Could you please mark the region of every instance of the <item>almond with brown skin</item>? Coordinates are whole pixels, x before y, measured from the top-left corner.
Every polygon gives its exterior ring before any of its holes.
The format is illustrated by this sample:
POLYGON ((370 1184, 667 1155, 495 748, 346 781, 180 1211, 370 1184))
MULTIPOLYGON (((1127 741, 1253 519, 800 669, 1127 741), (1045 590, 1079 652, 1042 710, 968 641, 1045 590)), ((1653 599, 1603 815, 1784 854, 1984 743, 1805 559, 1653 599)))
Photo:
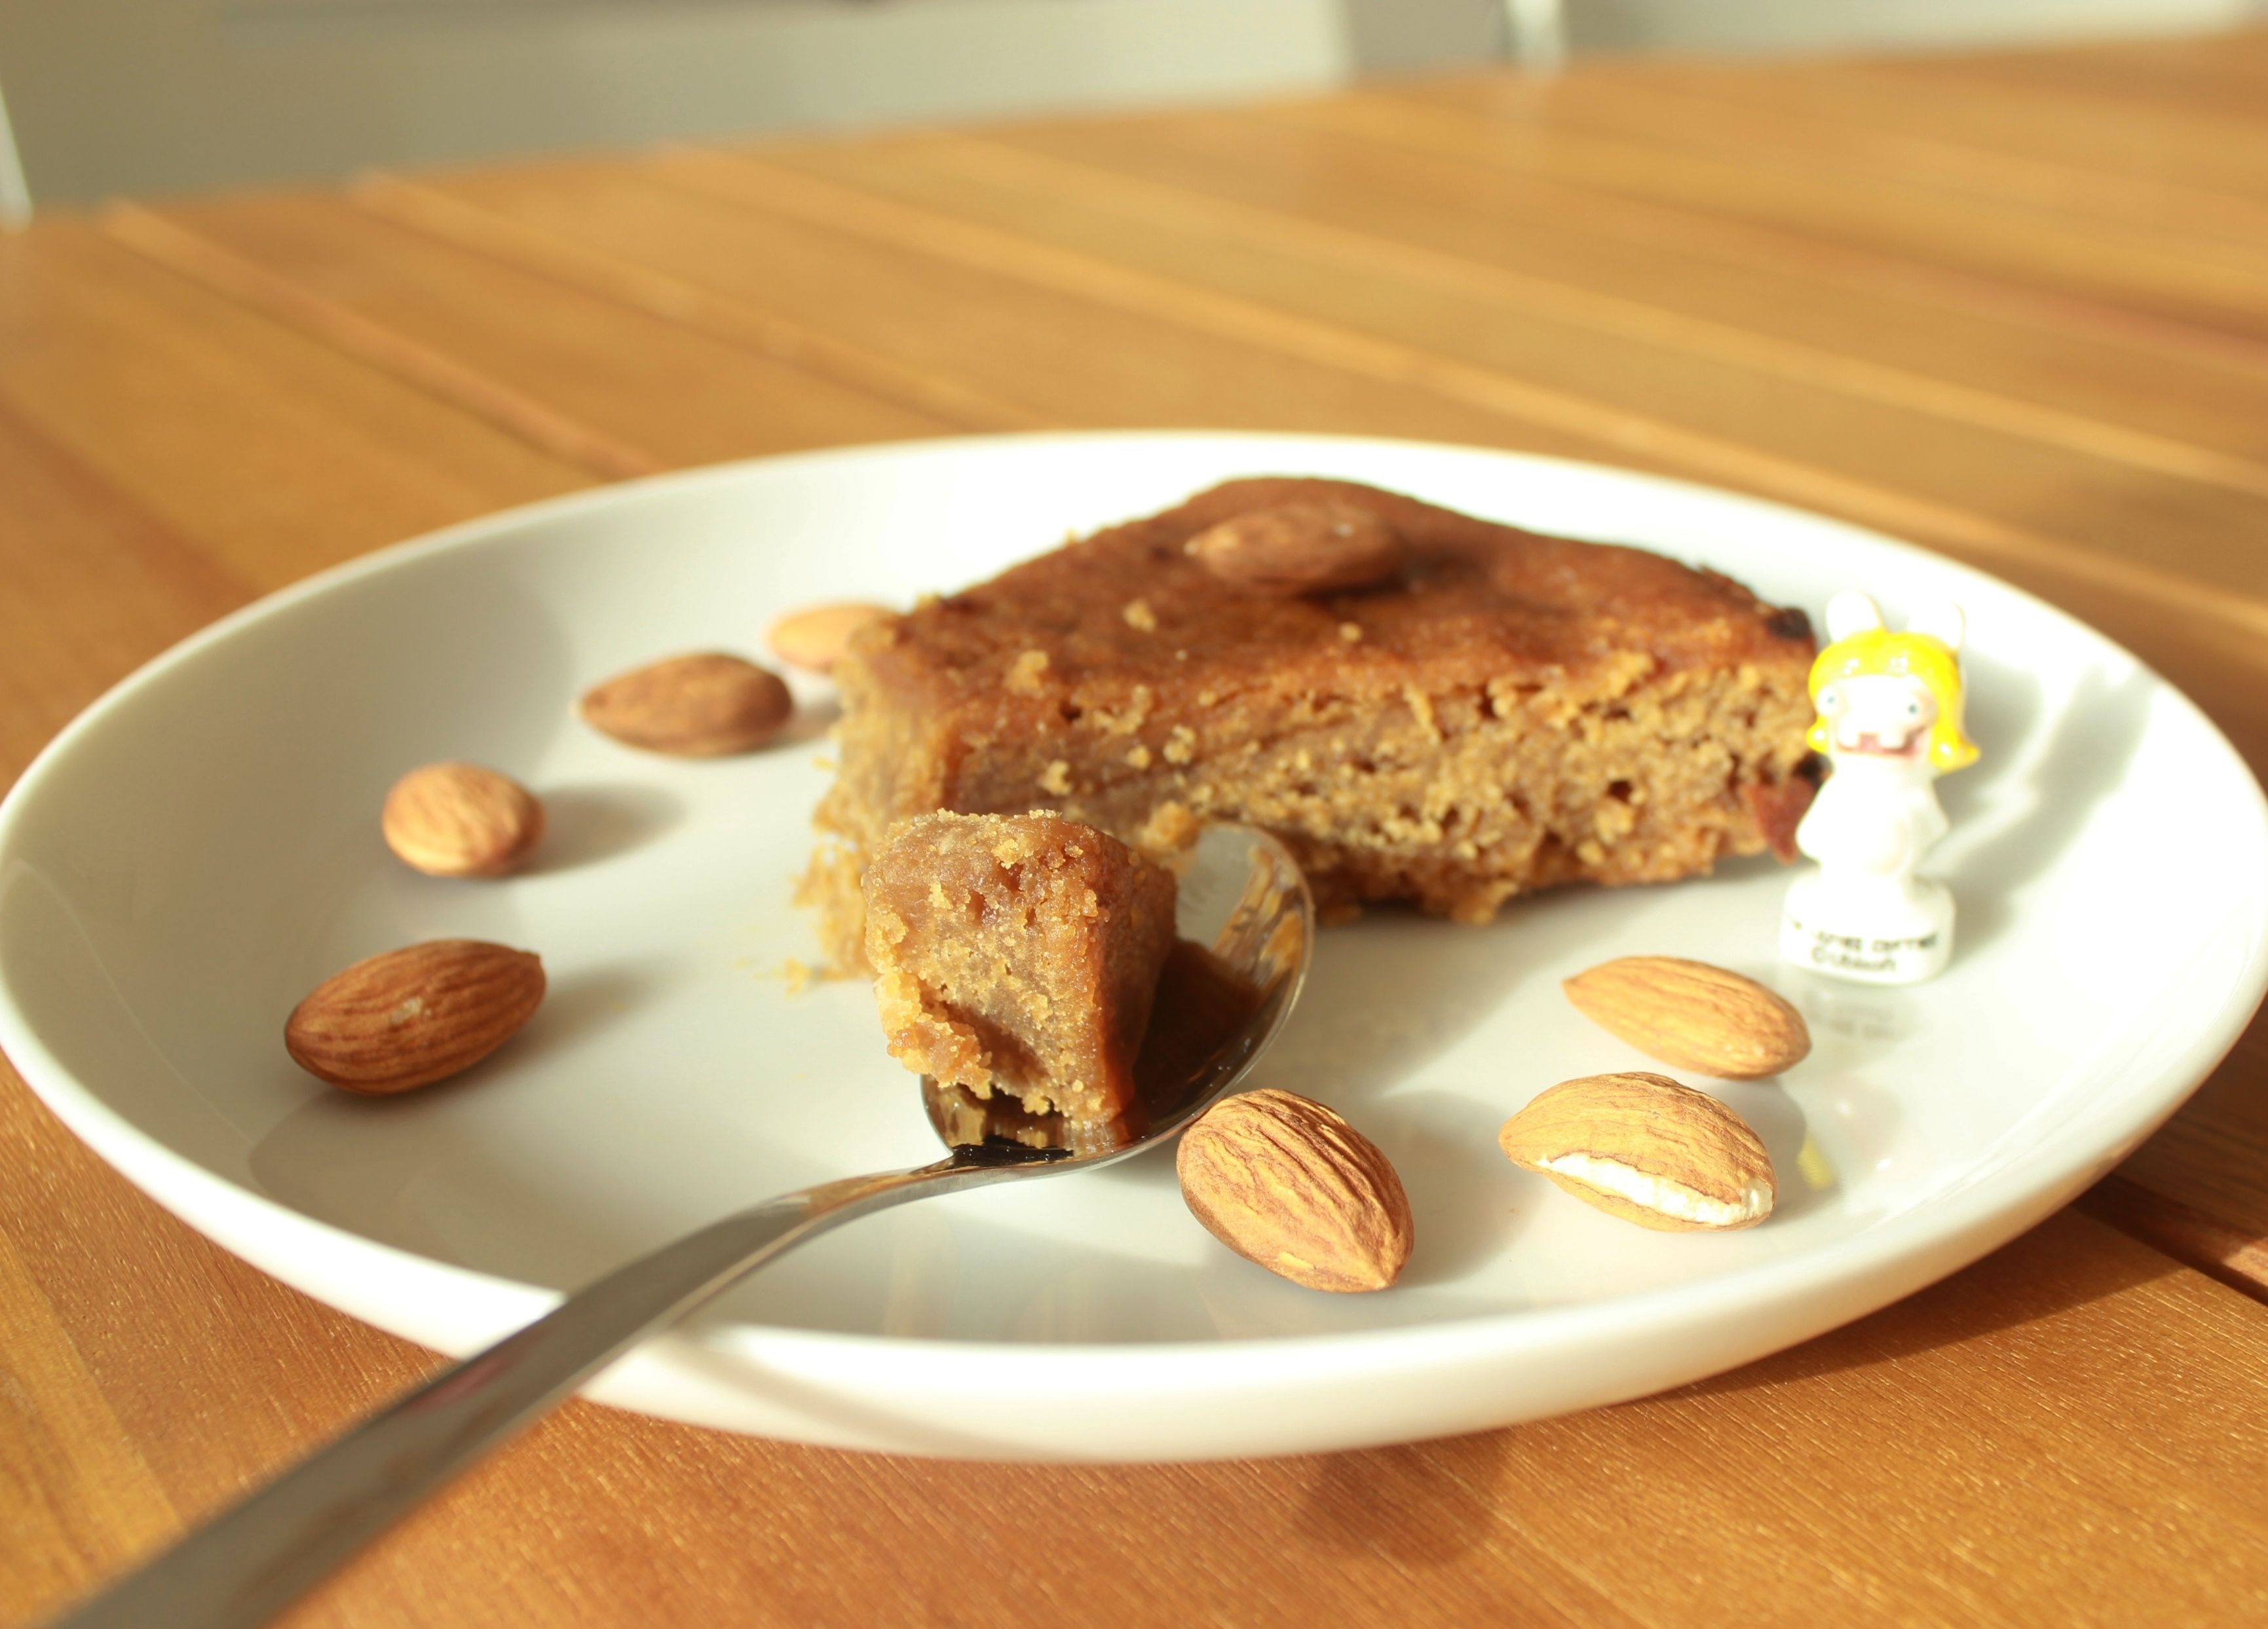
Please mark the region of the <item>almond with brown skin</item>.
POLYGON ((866 625, 895 615, 886 607, 861 602, 841 602, 812 607, 784 615, 770 625, 766 640, 772 653, 788 665, 822 674, 829 674, 846 652, 851 637, 866 625))
POLYGON ((547 980, 536 955, 484 941, 442 940, 419 944, 361 961, 324 982, 295 1008, 285 1025, 285 1048, 300 1066, 331 1084, 358 1094, 387 1095, 407 1091, 458 1073, 488 1056, 520 1029, 542 1001, 547 980))
POLYGON ((1195 535, 1184 549, 1219 579, 1255 592, 1285 597, 1350 590, 1372 586, 1394 575, 1406 556, 1404 542, 1388 524, 1369 512, 1346 504, 1328 501, 1286 504, 1238 515, 1195 535))
POLYGON ((1498 1143, 1508 1158, 1601 1210, 1656 1230, 1730 1229, 1753 1226, 1770 1215, 1776 1199, 1776 1180, 1767 1150, 1749 1124, 1720 1101, 1660 1074, 1631 1072, 1584 1077, 1548 1088, 1502 1126, 1498 1143))
POLYGON ((512 778, 483 766, 460 762, 442 762, 423 766, 402 777, 389 792, 381 814, 381 829, 388 845, 405 863, 427 874, 449 877, 494 876, 511 871, 535 848, 543 835, 546 816, 540 800, 512 778))
POLYGON ((1395 1282, 1411 1252, 1415 1225, 1400 1177, 1381 1151, 1329 1108, 1295 1095, 1269 1088, 1227 1099, 1210 1110, 1182 1137, 1175 1161, 1184 1199, 1199 1221, 1231 1249, 1271 1272, 1311 1288, 1343 1293, 1380 1290, 1395 1282))
POLYGON ((715 652, 673 657, 621 674, 592 689, 581 698, 580 713, 591 726, 625 744, 673 756, 703 757, 747 752, 765 744, 777 733, 792 711, 792 698, 784 682, 776 674, 740 657, 715 652))
POLYGON ((1779 1073, 1799 1063, 1810 1050, 1811 1040, 1802 1015, 1781 997, 1749 978, 1706 963, 1669 957, 1643 956, 1613 960, 1563 982, 1563 990, 1576 1008, 1610 1033, 1663 1063, 1719 1078, 1752 1079, 1779 1073))

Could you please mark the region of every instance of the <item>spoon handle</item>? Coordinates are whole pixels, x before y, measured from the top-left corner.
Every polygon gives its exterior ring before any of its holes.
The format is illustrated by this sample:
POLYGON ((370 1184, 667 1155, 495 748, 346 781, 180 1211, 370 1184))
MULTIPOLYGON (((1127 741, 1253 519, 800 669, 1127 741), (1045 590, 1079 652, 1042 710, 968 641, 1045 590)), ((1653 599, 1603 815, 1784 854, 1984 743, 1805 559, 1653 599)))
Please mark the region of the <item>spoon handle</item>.
POLYGON ((925 1168, 839 1181, 769 1200, 687 1235, 576 1292, 543 1317, 443 1373, 357 1426, 53 1625, 50 1629, 246 1629, 266 1623, 457 1474, 541 1415, 649 1332, 676 1322, 751 1272, 839 1223, 917 1198, 998 1181, 1038 1161, 992 1150, 964 1150, 925 1168))

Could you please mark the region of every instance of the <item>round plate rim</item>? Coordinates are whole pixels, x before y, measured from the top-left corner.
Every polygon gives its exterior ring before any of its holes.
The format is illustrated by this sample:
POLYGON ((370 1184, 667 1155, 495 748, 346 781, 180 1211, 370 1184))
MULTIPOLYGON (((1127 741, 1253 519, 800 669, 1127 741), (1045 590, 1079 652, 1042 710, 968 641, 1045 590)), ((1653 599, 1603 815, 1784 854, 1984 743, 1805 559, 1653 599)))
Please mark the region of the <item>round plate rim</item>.
MULTIPOLYGON (((741 1354, 774 1354, 800 1370, 828 1353, 903 1353, 951 1375, 978 1375, 1007 1358, 1044 1350, 1057 1373, 1092 1376, 1095 1383, 1060 1388, 1066 1397, 1123 1390, 1119 1363, 1138 1363, 1145 1384, 1206 1392, 1282 1376, 1288 1364, 1311 1375, 1405 1372, 1426 1357, 1442 1363, 1518 1356, 1641 1328, 1660 1330, 1731 1311, 1781 1304, 1804 1292, 1847 1292, 1811 1333, 1849 1321, 1975 1261, 2074 1195, 2170 1117, 2235 1044, 2268 988, 2268 925, 2255 930, 2230 996, 2215 1018, 2154 1072, 2161 1083, 2107 1124, 2054 1129, 2020 1176, 1970 1188, 1824 1248, 1702 1279, 1593 1303, 1475 1314, 1378 1330, 1197 1341, 1027 1343, 826 1331, 741 1322, 703 1332, 702 1345, 741 1354)), ((1044 431, 863 445, 728 461, 571 492, 468 520, 323 570, 232 612, 147 660, 85 709, 37 755, 0 804, 0 866, 8 859, 13 831, 57 764, 120 707, 202 651, 305 600, 348 589, 358 579, 565 517, 638 505, 686 488, 733 482, 752 469, 897 459, 948 459, 975 447, 1236 443, 1253 448, 1388 449, 1582 472, 1681 498, 1749 508, 1908 556, 2017 600, 2131 661, 2183 711, 2250 788, 2256 846, 2268 873, 2268 799, 2221 730, 2175 684, 2092 625, 1989 572, 1856 523, 1742 492, 1588 461, 1408 439, 1245 431, 1150 430, 1044 431)), ((36 1094, 95 1153, 191 1227, 215 1238, 255 1221, 338 1252, 489 1299, 500 1334, 558 1301, 556 1292, 410 1252, 317 1219, 217 1174, 144 1132, 77 1082, 35 1036, 0 967, 0 1045, 36 1094)), ((338 1298, 230 1237, 221 1242, 263 1270, 337 1307, 338 1298)))

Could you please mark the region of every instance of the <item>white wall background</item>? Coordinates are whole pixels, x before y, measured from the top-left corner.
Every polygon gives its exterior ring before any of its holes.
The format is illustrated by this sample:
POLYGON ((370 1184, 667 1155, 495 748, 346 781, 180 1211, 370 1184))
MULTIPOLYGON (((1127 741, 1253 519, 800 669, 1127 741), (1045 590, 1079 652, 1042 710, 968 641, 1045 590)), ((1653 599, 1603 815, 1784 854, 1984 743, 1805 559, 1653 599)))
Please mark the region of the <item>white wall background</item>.
MULTIPOLYGON (((364 166, 444 162, 526 152, 620 149, 660 139, 1207 100, 1318 89, 1365 72, 1407 70, 1505 54, 1506 0, 0 0, 0 219, 14 196, 4 122, 11 113, 31 196, 43 203, 342 175, 364 166)), ((2225 26, 2257 15, 2266 0, 1561 0, 1572 47, 1586 50, 1786 51, 1977 44, 2225 26)))

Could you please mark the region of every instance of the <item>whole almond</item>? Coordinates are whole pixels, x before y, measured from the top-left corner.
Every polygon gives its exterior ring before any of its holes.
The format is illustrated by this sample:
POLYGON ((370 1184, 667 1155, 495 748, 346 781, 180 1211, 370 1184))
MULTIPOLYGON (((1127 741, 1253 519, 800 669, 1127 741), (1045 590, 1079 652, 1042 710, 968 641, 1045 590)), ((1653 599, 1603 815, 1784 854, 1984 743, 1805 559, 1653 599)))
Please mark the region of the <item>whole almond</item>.
POLYGON ((1508 1158, 1602 1211, 1657 1230, 1731 1229, 1755 1225, 1770 1214, 1776 1198, 1776 1181, 1768 1153, 1753 1130, 1727 1106, 1705 1094, 1656 1073, 1631 1072, 1582 1077, 1545 1090, 1501 1128, 1498 1143, 1508 1158))
POLYGON ((1327 501, 1295 503, 1250 512, 1216 525, 1189 539, 1184 549, 1216 577, 1249 590, 1285 597, 1363 588, 1386 579, 1398 569, 1407 552, 1401 536, 1374 514, 1350 505, 1327 501))
POLYGON ((843 655, 853 634, 870 623, 895 615, 887 608, 869 603, 846 602, 815 606, 782 616, 768 630, 767 643, 772 653, 787 665, 823 674, 830 673, 843 655))
POLYGON ((1615 1036, 1671 1066, 1723 1078, 1753 1079, 1781 1072, 1807 1057, 1812 1044, 1803 1016, 1781 997, 1749 978, 1706 963, 1669 957, 1639 956, 1611 961, 1564 981, 1563 991, 1578 1010, 1615 1036))
POLYGON ((545 830, 545 814, 539 800, 515 781, 495 770, 466 762, 442 762, 415 769, 394 784, 383 806, 380 829, 393 852, 416 869, 438 877, 494 876, 512 870, 536 847, 545 830))
POLYGON ((336 1087, 362 1094, 391 1095, 423 1086, 467 1070, 511 1038, 534 1014, 546 993, 545 976, 538 955, 482 940, 429 941, 366 959, 327 980, 296 1006, 285 1026, 285 1049, 303 1068, 336 1087))
POLYGON ((1311 1100, 1272 1088, 1229 1098, 1208 1111, 1182 1138, 1175 1163, 1185 1202, 1200 1222, 1231 1249, 1270 1271, 1308 1287, 1340 1293, 1382 1290, 1396 1279, 1413 1248, 1414 1224, 1404 1189, 1387 1156, 1336 1112, 1311 1100))
POLYGON ((750 751, 773 739, 792 711, 792 698, 779 676, 743 659, 725 653, 703 652, 671 658, 627 672, 594 687, 581 698, 580 710, 586 723, 625 744, 673 756, 706 757, 750 751))

